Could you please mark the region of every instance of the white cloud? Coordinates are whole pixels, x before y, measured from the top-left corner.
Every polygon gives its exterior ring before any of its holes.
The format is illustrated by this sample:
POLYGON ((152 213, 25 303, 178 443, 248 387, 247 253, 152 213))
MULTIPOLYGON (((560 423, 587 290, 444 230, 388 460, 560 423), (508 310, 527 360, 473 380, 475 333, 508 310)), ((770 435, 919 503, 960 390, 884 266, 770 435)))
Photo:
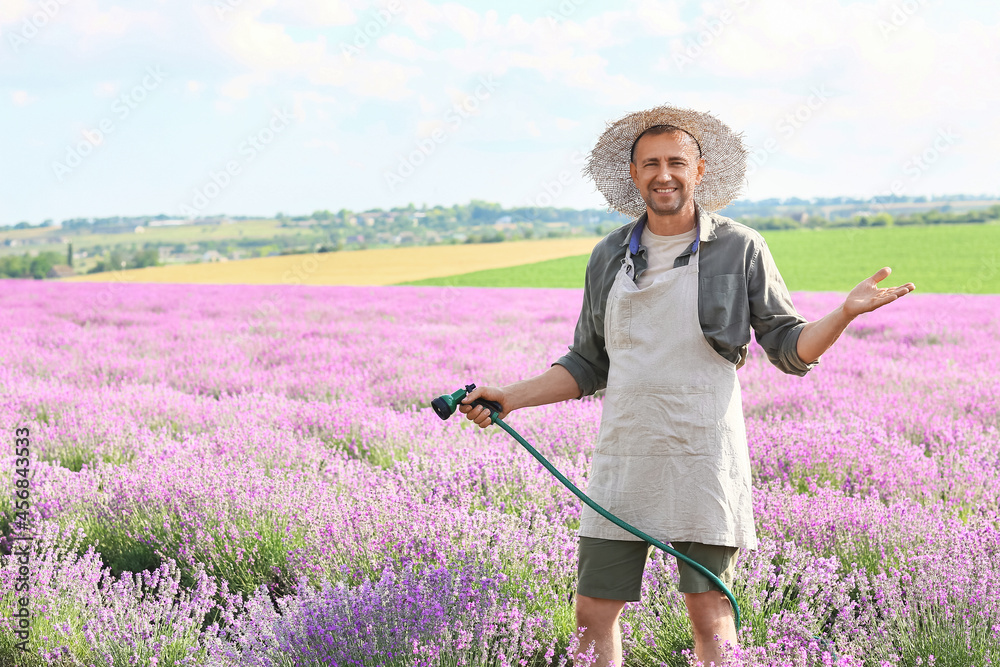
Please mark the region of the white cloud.
POLYGON ((410 82, 423 72, 418 68, 403 65, 385 60, 360 63, 348 72, 347 84, 351 92, 368 97, 373 97, 393 101, 397 101, 414 95, 414 91, 408 87, 410 82))
POLYGON ((339 142, 332 140, 325 140, 314 138, 304 141, 302 145, 307 148, 316 149, 321 149, 338 155, 341 151, 341 148, 339 142))
POLYGON ((406 0, 404 13, 402 17, 404 24, 412 30, 421 39, 426 40, 431 38, 435 32, 433 25, 444 20, 438 7, 425 0, 406 0))
POLYGON ((437 130, 448 131, 448 127, 443 119, 434 119, 430 120, 422 120, 418 121, 415 135, 420 138, 429 137, 437 130))
POLYGON ((418 102, 420 109, 422 113, 427 114, 434 112, 437 106, 425 95, 422 94, 418 96, 418 102))
POLYGON ((349 25, 357 21, 357 17, 351 8, 349 3, 342 0, 281 0, 280 4, 277 0, 269 0, 264 4, 270 8, 268 12, 268 18, 277 22, 288 23, 299 23, 311 26, 336 26, 349 25))
POLYGON ((325 86, 346 87, 353 95, 396 101, 409 97, 415 94, 409 87, 409 82, 422 72, 419 68, 403 65, 387 60, 357 60, 347 64, 337 57, 328 57, 318 63, 298 69, 295 73, 305 77, 311 83, 325 86))
POLYGON ((828 64, 859 29, 857 18, 843 8, 834 0, 815 0, 795 6, 795 11, 789 11, 788 5, 778 2, 756 2, 743 7, 735 6, 729 10, 730 21, 723 21, 721 14, 708 14, 693 22, 691 31, 673 40, 671 44, 672 57, 679 53, 692 59, 694 63, 715 73, 733 76, 775 76, 785 80, 810 72, 818 66, 828 64))
POLYGON ((145 27, 160 31, 165 30, 169 24, 165 12, 152 10, 140 11, 125 9, 119 6, 113 6, 103 11, 96 0, 73 0, 66 4, 65 11, 72 12, 72 23, 74 30, 85 37, 88 47, 98 43, 95 39, 126 35, 141 27, 145 27))
POLYGON ((33 96, 26 91, 22 90, 16 90, 11 92, 11 99, 15 106, 23 107, 37 101, 37 97, 33 96))
MULTIPOLYGON (((351 58, 341 54, 343 45, 328 44, 323 36, 308 42, 294 39, 283 24, 270 21, 270 2, 258 3, 221 21, 209 16, 202 21, 221 51, 257 75, 244 74, 235 77, 223 87, 223 94, 234 99, 244 99, 254 86, 274 83, 275 77, 300 76, 316 85, 344 87, 357 96, 397 101, 416 95, 411 84, 426 72, 415 64, 435 65, 457 74, 503 73, 508 68, 520 68, 548 80, 600 94, 602 99, 634 100, 653 90, 626 75, 607 73, 607 60, 597 53, 601 46, 615 42, 614 25, 636 19, 624 12, 611 12, 579 22, 570 18, 554 23, 543 17, 528 22, 516 14, 501 24, 495 11, 480 13, 454 2, 436 6, 422 0, 406 1, 398 20, 418 34, 418 40, 393 32, 394 15, 387 15, 384 34, 372 33, 373 42, 349 43, 351 58), (465 42, 461 47, 435 50, 427 44, 425 38, 443 32, 458 36, 465 42)), ((375 9, 367 13, 355 12, 356 25, 362 24, 375 9)), ((656 4, 643 0, 645 11, 652 11, 656 4)))
POLYGON ((568 118, 556 117, 554 121, 556 126, 558 130, 562 131, 566 131, 571 130, 575 128, 581 124, 579 122, 568 118))
POLYGON ((380 52, 409 60, 418 60, 431 61, 438 60, 439 56, 432 50, 417 44, 414 40, 393 33, 378 39, 377 48, 380 52))
POLYGON ((322 61, 325 51, 324 41, 308 42, 297 42, 287 34, 284 26, 276 23, 264 23, 248 13, 243 13, 225 22, 216 22, 214 36, 222 49, 237 61, 255 71, 308 67, 322 61))
POLYGON ((243 100, 249 97, 255 85, 261 85, 267 83, 270 78, 264 73, 250 73, 237 76, 225 82, 219 86, 219 91, 222 96, 231 100, 243 100))
POLYGON ((27 0, 5 0, 0 6, 0 27, 5 27, 9 25, 21 23, 24 18, 28 17, 38 7, 27 0))
MULTIPOLYGON (((940 123, 942 119, 974 115, 983 117, 1000 104, 1000 91, 984 82, 995 80, 1000 51, 995 35, 1000 33, 1000 26, 960 20, 941 25, 926 7, 900 15, 902 2, 885 0, 875 5, 855 3, 842 6, 830 0, 799 4, 793 13, 781 2, 759 2, 733 11, 734 18, 712 40, 706 40, 700 54, 683 74, 692 77, 717 77, 767 80, 766 87, 751 86, 752 94, 743 91, 744 100, 735 99, 725 108, 736 111, 753 125, 772 127, 819 87, 831 91, 831 98, 796 138, 813 142, 815 136, 834 132, 833 127, 854 127, 856 132, 880 138, 899 137, 940 123), (885 30, 884 22, 893 20, 891 32, 885 30)), ((674 40, 673 48, 691 44, 691 34, 674 40)), ((672 57, 666 57, 660 64, 678 74, 672 57)))
POLYGON ((577 53, 573 48, 567 47, 558 50, 540 47, 534 52, 521 51, 506 53, 508 67, 516 67, 532 71, 543 77, 548 82, 557 82, 562 85, 594 92, 601 96, 594 101, 603 102, 613 99, 617 103, 628 103, 652 94, 654 90, 652 86, 638 82, 623 75, 612 75, 607 73, 607 61, 596 53, 577 53))
POLYGON ((675 1, 657 0, 636 0, 634 14, 648 34, 663 36, 664 35, 677 35, 687 30, 687 24, 680 18, 680 9, 681 3, 675 1))
POLYGON ((104 81, 97 84, 94 89, 94 93, 96 97, 110 98, 118 95, 120 88, 119 82, 115 81, 104 81))
POLYGON ((233 78, 222 87, 221 92, 232 99, 243 99, 251 94, 254 88, 271 84, 278 78, 300 77, 315 85, 324 86, 346 87, 355 95, 398 101, 413 94, 407 84, 420 73, 419 69, 385 59, 379 60, 366 56, 347 60, 340 52, 339 47, 330 48, 325 38, 321 36, 313 41, 295 41, 282 24, 264 22, 253 12, 248 10, 223 22, 215 20, 209 13, 203 12, 203 22, 220 50, 249 71, 233 78))
MULTIPOLYGON (((364 145, 370 152, 342 189, 344 200, 384 206, 387 193, 371 180, 372 164, 393 161, 394 150, 442 128, 451 132, 446 113, 476 89, 478 78, 492 72, 499 84, 495 97, 480 106, 480 115, 449 137, 440 150, 472 160, 491 150, 490 168, 510 175, 510 193, 532 190, 520 165, 540 146, 567 156, 571 147, 591 144, 613 117, 666 102, 711 111, 760 146, 769 136, 778 138, 775 152, 755 174, 753 196, 873 193, 883 190, 909 157, 924 149, 938 127, 951 125, 963 139, 914 188, 947 189, 950 183, 974 182, 978 190, 996 189, 992 158, 1000 148, 996 109, 1000 107, 1000 87, 993 85, 1000 67, 1000 11, 992 3, 916 1, 922 8, 886 33, 883 25, 907 0, 819 0, 791 5, 784 0, 627 0, 612 6, 580 0, 559 0, 497 11, 459 0, 398 0, 400 11, 380 23, 378 14, 391 0, 231 0, 236 8, 219 18, 215 0, 199 0, 198 4, 69 0, 40 37, 34 58, 18 58, 26 90, 11 91, 8 106, 34 103, 33 93, 48 101, 51 87, 62 86, 71 108, 86 109, 96 95, 115 96, 138 82, 149 58, 159 58, 177 95, 160 96, 149 112, 171 118, 177 103, 194 113, 204 105, 238 123, 260 105, 280 98, 300 118, 315 121, 307 143, 288 143, 306 170, 321 162, 344 164, 364 145), (782 134, 778 124, 801 106, 818 85, 831 95, 790 137, 782 134), (701 55, 679 72, 672 54, 700 40, 701 55), (341 54, 341 42, 363 42, 352 59, 341 54), (46 94, 29 85, 27 81, 46 81, 46 94), (110 53, 125 69, 108 69, 110 53), (732 13, 720 28, 722 9, 732 13)), ((414 179, 407 196, 457 202, 474 190, 457 171, 447 188, 414 179)), ((0 26, 10 35, 42 0, 0 0, 0 26)), ((193 149, 211 137, 193 126, 184 136, 193 149)), ((434 166, 421 177, 429 183, 434 166)))
POLYGON ((298 91, 293 94, 293 113, 297 119, 302 120, 306 118, 311 114, 321 121, 327 121, 331 119, 330 107, 337 105, 339 101, 336 97, 328 95, 315 91, 310 91, 298 91))
MULTIPOLYGON (((460 35, 468 43, 480 38, 486 19, 473 10, 458 4, 447 3, 439 6, 439 16, 447 26, 460 35)), ((495 22, 496 13, 492 14, 495 22)))
POLYGON ((222 115, 230 115, 235 111, 235 107, 232 103, 220 98, 213 102, 213 107, 216 111, 218 113, 222 115))

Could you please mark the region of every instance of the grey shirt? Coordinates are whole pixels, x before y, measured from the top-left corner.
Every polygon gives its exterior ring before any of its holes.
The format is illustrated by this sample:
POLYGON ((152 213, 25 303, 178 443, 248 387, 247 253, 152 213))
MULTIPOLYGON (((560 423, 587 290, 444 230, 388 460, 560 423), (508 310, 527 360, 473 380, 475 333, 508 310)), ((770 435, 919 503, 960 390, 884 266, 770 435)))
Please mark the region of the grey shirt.
MULTIPOLYGON (((797 340, 806 321, 794 309, 788 291, 763 238, 758 232, 721 215, 707 212, 696 206, 699 228, 699 254, 698 309, 701 329, 712 348, 739 368, 745 363, 752 327, 758 341, 772 363, 787 374, 804 375, 819 362, 806 364, 797 354, 797 340)), ((587 266, 582 309, 569 352, 554 363, 565 367, 575 379, 583 396, 607 387, 609 360, 604 341, 604 316, 607 297, 624 258, 634 227, 647 219, 644 213, 640 218, 611 232, 595 246, 587 266)), ((641 245, 633 262, 637 279, 647 267, 646 247, 641 245)), ((674 267, 687 266, 692 254, 693 242, 674 262, 674 267)))

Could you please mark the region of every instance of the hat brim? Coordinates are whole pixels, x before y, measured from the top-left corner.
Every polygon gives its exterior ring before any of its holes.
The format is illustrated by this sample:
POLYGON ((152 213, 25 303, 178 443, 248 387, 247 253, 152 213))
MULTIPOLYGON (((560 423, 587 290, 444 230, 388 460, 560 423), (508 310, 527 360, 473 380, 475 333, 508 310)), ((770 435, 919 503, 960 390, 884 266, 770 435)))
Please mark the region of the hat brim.
POLYGON ((646 205, 630 176, 631 146, 641 133, 656 125, 674 125, 687 131, 699 141, 706 164, 706 170, 701 182, 694 190, 694 199, 704 210, 713 211, 721 209, 740 196, 744 186, 748 152, 743 143, 742 134, 736 133, 716 117, 708 113, 664 105, 651 109, 630 114, 610 123, 591 152, 583 171, 594 180, 597 188, 605 197, 610 208, 632 217, 637 217, 646 212, 646 205))

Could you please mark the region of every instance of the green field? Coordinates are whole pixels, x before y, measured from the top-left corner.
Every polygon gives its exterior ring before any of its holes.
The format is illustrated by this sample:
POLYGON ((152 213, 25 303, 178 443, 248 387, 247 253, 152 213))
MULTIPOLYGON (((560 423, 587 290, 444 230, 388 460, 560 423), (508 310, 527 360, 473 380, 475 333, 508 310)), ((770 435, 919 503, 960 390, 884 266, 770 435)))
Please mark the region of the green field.
POLYGON ((556 259, 506 268, 486 270, 403 283, 407 285, 455 286, 498 287, 554 287, 575 288, 582 287, 589 254, 556 259))
MULTIPOLYGON (((893 276, 885 281, 894 284, 913 281, 920 292, 963 293, 1000 293, 1000 224, 979 224, 975 225, 953 225, 772 231, 764 235, 786 282, 792 291, 846 291, 883 266, 893 267, 893 276)), ((519 287, 582 287, 588 256, 582 255, 514 267, 435 278, 406 284, 425 285, 519 287)))

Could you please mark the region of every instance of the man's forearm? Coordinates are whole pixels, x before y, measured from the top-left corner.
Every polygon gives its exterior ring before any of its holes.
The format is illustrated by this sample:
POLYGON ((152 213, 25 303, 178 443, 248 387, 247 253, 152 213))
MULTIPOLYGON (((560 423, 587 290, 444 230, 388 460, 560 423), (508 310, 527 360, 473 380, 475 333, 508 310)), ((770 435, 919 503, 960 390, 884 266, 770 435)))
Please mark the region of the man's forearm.
POLYGON ((832 346, 854 318, 846 312, 845 307, 842 305, 821 319, 806 324, 802 329, 798 338, 796 348, 798 355, 804 363, 810 363, 815 361, 832 346))
POLYGON ((507 404, 503 406, 508 412, 517 409, 554 403, 581 397, 581 391, 576 381, 566 368, 560 365, 554 365, 543 373, 532 378, 514 383, 503 387, 507 404))

